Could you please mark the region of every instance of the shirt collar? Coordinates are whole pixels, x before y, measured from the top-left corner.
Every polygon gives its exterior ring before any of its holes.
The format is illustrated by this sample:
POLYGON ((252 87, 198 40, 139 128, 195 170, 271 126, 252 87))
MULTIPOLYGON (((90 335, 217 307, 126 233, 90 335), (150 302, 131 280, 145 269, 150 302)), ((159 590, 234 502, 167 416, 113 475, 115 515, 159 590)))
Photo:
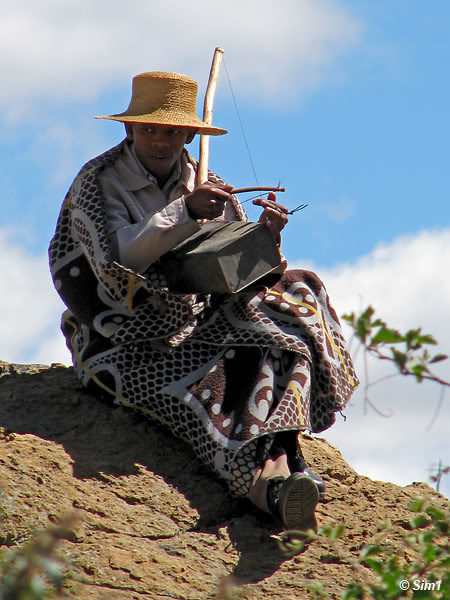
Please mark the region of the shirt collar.
MULTIPOLYGON (((123 185, 128 191, 136 191, 150 185, 154 185, 159 188, 156 177, 144 166, 137 155, 135 148, 135 143, 124 143, 123 152, 120 158, 116 163, 116 167, 123 185)), ((172 173, 162 189, 163 193, 168 197, 172 190, 178 183, 183 184, 189 190, 193 190, 195 173, 193 172, 193 168, 188 158, 187 152, 184 150, 180 158, 174 166, 172 173)))

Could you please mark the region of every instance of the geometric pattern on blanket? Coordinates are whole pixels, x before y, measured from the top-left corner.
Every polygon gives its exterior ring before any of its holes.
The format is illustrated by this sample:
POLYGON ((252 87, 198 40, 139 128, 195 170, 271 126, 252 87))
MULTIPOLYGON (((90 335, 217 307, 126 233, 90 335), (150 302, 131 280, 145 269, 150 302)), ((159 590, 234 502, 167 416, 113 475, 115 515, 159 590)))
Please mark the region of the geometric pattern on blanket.
MULTIPOLYGON (((111 247, 106 231, 105 207, 98 177, 101 169, 113 162, 122 148, 123 143, 91 161, 81 170, 67 194, 49 250, 50 267, 55 286, 69 310, 63 314, 62 328, 73 357, 75 371, 84 385, 94 385, 121 404, 128 406, 169 426, 172 433, 188 440, 200 458, 226 481, 231 482, 233 459, 249 443, 285 430, 321 432, 332 425, 337 411, 343 410, 358 382, 341 330, 338 317, 331 305, 324 285, 313 272, 301 270, 287 270, 276 284, 269 287, 261 285, 235 295, 174 295, 167 287, 158 261, 142 276, 112 260, 111 247)), ((241 220, 247 219, 237 200, 233 199, 236 212, 241 220)), ((223 181, 210 172, 210 180, 223 181)))

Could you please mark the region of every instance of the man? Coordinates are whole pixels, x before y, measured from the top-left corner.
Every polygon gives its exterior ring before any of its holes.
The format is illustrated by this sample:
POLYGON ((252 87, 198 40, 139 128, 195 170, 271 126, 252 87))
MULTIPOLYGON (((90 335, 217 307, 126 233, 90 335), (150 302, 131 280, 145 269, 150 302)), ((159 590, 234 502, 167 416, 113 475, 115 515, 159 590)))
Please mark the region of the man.
MULTIPOLYGON (((321 431, 330 426, 358 383, 337 320, 323 284, 313 272, 288 270, 270 290, 264 283, 235 294, 174 294, 167 285, 161 260, 164 254, 201 229, 203 220, 246 221, 246 216, 231 187, 211 172, 207 183, 196 186, 196 162, 184 148, 197 134, 222 135, 227 131, 203 123, 196 114, 197 83, 177 73, 153 72, 140 74, 133 79, 132 99, 126 112, 100 117, 125 123, 126 139, 82 168, 66 196, 49 250, 53 281, 67 307, 61 325, 73 357, 75 371, 84 385, 169 426, 173 434, 188 440, 201 460, 225 481, 234 497, 248 497, 257 507, 280 518, 285 528, 308 528, 315 525, 314 510, 325 489, 322 480, 305 467, 297 436, 301 430, 321 431)), ((287 220, 287 210, 272 196, 255 201, 263 210, 260 219, 278 241, 287 220)))

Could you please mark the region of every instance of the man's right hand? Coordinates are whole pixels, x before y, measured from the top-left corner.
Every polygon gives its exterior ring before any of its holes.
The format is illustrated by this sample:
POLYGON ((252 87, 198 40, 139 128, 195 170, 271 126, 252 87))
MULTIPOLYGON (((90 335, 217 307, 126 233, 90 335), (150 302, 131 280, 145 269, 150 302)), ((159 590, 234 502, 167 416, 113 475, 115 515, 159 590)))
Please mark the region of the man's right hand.
POLYGON ((207 182, 196 188, 190 193, 185 195, 185 203, 190 216, 195 219, 206 219, 211 220, 217 218, 223 214, 225 202, 231 198, 230 192, 233 188, 229 185, 218 186, 207 182))

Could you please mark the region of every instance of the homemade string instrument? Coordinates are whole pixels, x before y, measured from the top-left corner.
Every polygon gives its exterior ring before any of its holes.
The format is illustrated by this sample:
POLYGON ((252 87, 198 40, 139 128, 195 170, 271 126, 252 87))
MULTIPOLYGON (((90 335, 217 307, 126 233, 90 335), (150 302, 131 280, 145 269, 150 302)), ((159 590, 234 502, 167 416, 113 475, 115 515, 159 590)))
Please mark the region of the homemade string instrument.
MULTIPOLYGON (((273 275, 281 263, 280 253, 275 239, 266 226, 260 223, 244 222, 202 221, 201 229, 161 257, 161 263, 169 288, 175 293, 210 293, 214 292, 237 293, 265 277, 273 275)), ((207 124, 212 124, 212 109, 220 65, 223 54, 222 48, 216 48, 213 59, 204 102, 203 121, 207 124)), ((200 135, 200 148, 196 182, 197 186, 208 181, 209 135, 200 135)), ((251 191, 284 191, 284 188, 259 186, 231 190, 233 194, 251 191)))

